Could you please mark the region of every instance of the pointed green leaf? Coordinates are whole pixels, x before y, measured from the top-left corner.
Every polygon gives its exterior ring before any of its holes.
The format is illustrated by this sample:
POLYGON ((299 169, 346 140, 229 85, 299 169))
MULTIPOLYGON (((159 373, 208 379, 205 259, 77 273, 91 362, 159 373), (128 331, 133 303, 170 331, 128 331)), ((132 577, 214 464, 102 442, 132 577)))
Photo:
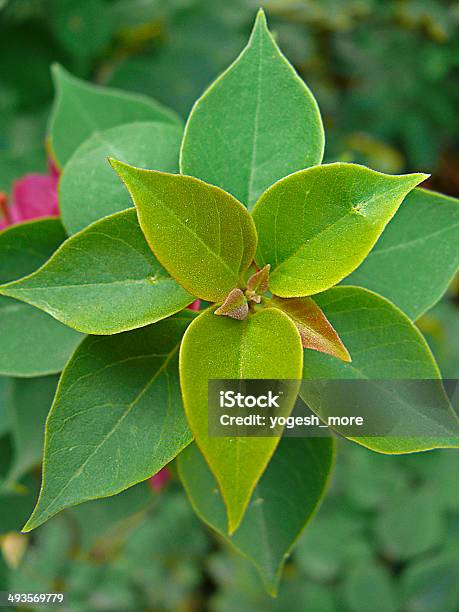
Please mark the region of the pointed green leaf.
POLYGON ((335 330, 326 317, 323 312, 313 299, 308 297, 298 298, 280 298, 273 295, 272 304, 282 310, 289 315, 296 325, 301 337, 303 347, 325 353, 342 360, 349 363, 352 359, 335 330))
POLYGON ((283 179, 266 191, 257 203, 253 215, 259 237, 256 261, 259 266, 271 263, 270 286, 273 293, 282 297, 299 297, 320 292, 333 286, 354 270, 367 255, 409 191, 425 179, 427 175, 419 174, 396 176, 385 175, 355 164, 335 163, 304 170, 283 179))
POLYGON ((47 312, 70 327, 86 333, 97 334, 113 334, 149 324, 164 318, 186 307, 194 299, 169 276, 156 259, 149 248, 138 225, 135 210, 128 210, 113 215, 95 223, 66 241, 43 267, 28 277, 0 287, 0 293, 22 300, 47 312))
POLYGON ((285 438, 280 443, 254 491, 246 513, 237 532, 229 537, 226 532, 226 509, 215 480, 195 444, 188 446, 178 457, 179 474, 193 506, 199 517, 221 535, 239 552, 255 565, 269 593, 275 595, 283 566, 291 550, 316 511, 326 490, 334 456, 334 440, 330 438, 285 438))
POLYGON ((63 222, 69 233, 77 232, 98 219, 131 207, 132 203, 128 192, 114 174, 106 158, 115 155, 129 161, 137 166, 170 172, 178 172, 178 157, 182 131, 180 126, 159 122, 137 122, 114 127, 103 131, 97 131, 77 149, 66 165, 59 183, 59 202, 63 222))
MULTIPOLYGON (((400 310, 383 298, 367 290, 354 287, 337 287, 315 297, 318 304, 340 336, 352 356, 352 363, 344 363, 324 354, 313 351, 305 351, 303 376, 305 380, 326 379, 368 379, 382 382, 383 395, 375 385, 375 399, 384 411, 389 408, 396 400, 389 395, 385 406, 386 391, 390 391, 390 379, 406 380, 439 379, 440 375, 436 364, 428 346, 420 332, 400 310)), ((354 437, 354 441, 372 450, 385 453, 405 453, 444 447, 459 447, 459 436, 445 435, 445 430, 432 418, 427 420, 418 399, 403 408, 403 413, 399 415, 399 424, 409 432, 412 421, 425 423, 428 434, 422 437, 354 437)), ((459 421, 446 400, 440 395, 438 408, 441 412, 439 422, 449 422, 451 432, 459 431, 459 421)), ((338 414, 343 398, 335 404, 331 398, 322 396, 319 413, 338 414)), ((313 410, 320 407, 311 404, 311 398, 302 392, 305 400, 313 410)), ((397 384, 393 392, 397 395, 397 384)))
POLYGON ((215 302, 224 300, 230 291, 239 284, 241 275, 247 270, 253 259, 256 247, 256 231, 251 217, 245 208, 234 198, 222 190, 190 177, 138 169, 112 159, 111 164, 129 189, 138 213, 140 226, 151 248, 162 264, 181 285, 196 297, 215 302))
MULTIPOLYGON (((1 340, 0 361, 0 374, 16 376, 37 376, 54 373, 61 371, 69 357, 81 340, 81 335, 58 322, 47 314, 39 311, 31 306, 6 297, 0 297, 0 336, 1 340)), ((10 227, 0 233, 0 283, 6 283, 33 272, 47 260, 66 238, 65 232, 59 220, 50 218, 32 221, 10 227)))
POLYGON ((255 487, 278 443, 280 438, 242 437, 209 437, 208 432, 208 380, 216 379, 300 379, 302 363, 302 351, 300 337, 292 321, 283 313, 276 309, 262 310, 240 321, 225 317, 217 317, 211 309, 202 313, 190 326, 185 334, 180 353, 180 371, 182 391, 187 418, 197 443, 218 482, 227 508, 229 532, 234 532, 240 523, 255 487))
POLYGON ((100 338, 88 337, 75 353, 63 373, 46 428, 44 470, 41 494, 36 508, 25 528, 26 532, 37 527, 62 509, 92 499, 113 495, 153 475, 178 454, 191 440, 183 411, 178 378, 178 350, 183 332, 194 315, 188 311, 154 325, 120 335, 100 338))
POLYGON ((42 457, 45 425, 46 418, 53 402, 58 380, 56 376, 50 376, 30 379, 14 379, 10 405, 10 420, 14 451, 13 458, 7 480, 10 485, 16 483, 21 478, 32 468, 40 463, 42 457))
POLYGON ((374 291, 387 298, 403 310, 413 321, 436 303, 445 292, 456 272, 459 265, 459 200, 422 189, 415 189, 406 198, 397 214, 391 221, 369 255, 354 273, 344 283, 365 287, 374 291))
POLYGON ((318 164, 322 161, 324 142, 323 127, 318 107, 312 94, 283 55, 268 30, 264 13, 260 11, 247 46, 236 60, 215 82, 196 103, 188 120, 183 141, 181 159, 181 171, 223 188, 251 209, 263 191, 282 177, 304 168, 318 164))
POLYGON ((146 96, 124 92, 120 90, 96 86, 76 78, 59 65, 54 65, 52 71, 56 92, 56 96, 50 124, 50 139, 53 155, 60 166, 64 166, 74 152, 93 132, 110 128, 125 123, 137 121, 160 121, 180 126, 180 119, 173 112, 146 96))

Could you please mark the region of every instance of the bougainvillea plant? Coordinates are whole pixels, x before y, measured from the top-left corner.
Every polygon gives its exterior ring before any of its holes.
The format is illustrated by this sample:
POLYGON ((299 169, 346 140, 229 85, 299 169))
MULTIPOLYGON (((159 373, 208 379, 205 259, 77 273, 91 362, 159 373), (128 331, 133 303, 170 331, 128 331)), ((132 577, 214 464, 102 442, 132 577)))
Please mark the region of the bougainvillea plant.
MULTIPOLYGON (((49 149, 61 174, 58 191, 61 216, 12 225, 0 234, 0 312, 1 346, 0 371, 3 375, 29 377, 63 372, 47 421, 41 494, 25 531, 34 529, 63 509, 96 498, 111 496, 155 475, 175 458, 180 478, 198 516, 256 565, 269 592, 275 593, 284 561, 324 495, 334 457, 334 438, 210 437, 207 428, 209 379, 441 379, 435 360, 414 321, 441 297, 459 266, 459 201, 419 188, 426 174, 386 175, 353 163, 323 163, 324 132, 317 102, 277 46, 260 11, 247 47, 194 105, 185 127, 174 113, 146 97, 86 84, 56 66, 53 71, 57 94, 49 128, 49 149), (205 301, 197 313, 187 307, 198 299, 205 301)), ((457 423, 453 414, 447 433, 432 421, 427 437, 353 439, 375 452, 398 453, 459 446, 457 423)), ((400 421, 416 419, 416 405, 400 421)))

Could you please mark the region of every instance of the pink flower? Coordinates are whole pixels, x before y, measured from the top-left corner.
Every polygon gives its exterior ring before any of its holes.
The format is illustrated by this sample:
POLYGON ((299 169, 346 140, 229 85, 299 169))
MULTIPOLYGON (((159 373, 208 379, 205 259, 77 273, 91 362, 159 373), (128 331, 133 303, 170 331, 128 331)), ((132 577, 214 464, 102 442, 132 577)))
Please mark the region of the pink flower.
POLYGON ((196 311, 199 311, 200 309, 201 302, 200 300, 196 300, 188 306, 188 309, 196 311))
POLYGON ((156 474, 149 479, 149 484, 152 489, 158 492, 160 492, 172 477, 170 470, 166 466, 156 474))
POLYGON ((6 194, 0 194, 0 230, 10 225, 37 218, 51 216, 58 216, 59 212, 57 190, 57 186, 59 175, 55 167, 50 164, 50 174, 29 174, 14 182, 9 206, 7 203, 6 194))

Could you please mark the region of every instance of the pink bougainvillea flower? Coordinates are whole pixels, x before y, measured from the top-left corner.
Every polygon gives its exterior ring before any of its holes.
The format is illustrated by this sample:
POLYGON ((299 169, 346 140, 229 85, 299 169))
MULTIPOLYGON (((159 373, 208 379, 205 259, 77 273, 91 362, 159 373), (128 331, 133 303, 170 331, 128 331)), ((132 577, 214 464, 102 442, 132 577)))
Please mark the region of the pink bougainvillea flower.
POLYGON ((162 490, 165 486, 171 479, 172 475, 169 469, 166 467, 159 471, 159 472, 149 479, 149 484, 152 489, 158 492, 162 490))
POLYGON ((49 174, 29 174, 25 176, 13 183, 12 192, 9 205, 5 194, 0 194, 0 229, 14 224, 33 219, 49 216, 59 216, 57 189, 59 177, 59 172, 51 161, 49 167, 49 174))
POLYGON ((36 174, 29 174, 20 179, 13 184, 11 203, 9 210, 11 223, 17 223, 28 220, 48 216, 59 216, 57 192, 57 185, 58 179, 56 176, 36 174))

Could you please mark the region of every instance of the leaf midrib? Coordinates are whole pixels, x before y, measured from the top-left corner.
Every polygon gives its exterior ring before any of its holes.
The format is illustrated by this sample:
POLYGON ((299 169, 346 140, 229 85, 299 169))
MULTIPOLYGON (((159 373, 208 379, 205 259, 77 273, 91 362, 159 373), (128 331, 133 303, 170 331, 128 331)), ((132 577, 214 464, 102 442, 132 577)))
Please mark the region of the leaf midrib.
MULTIPOLYGON (((90 287, 108 286, 115 285, 127 285, 144 284, 153 286, 161 282, 172 282, 178 285, 175 280, 170 277, 162 277, 151 281, 148 277, 143 279, 127 279, 120 281, 113 281, 89 283, 58 285, 52 285, 32 287, 20 287, 14 291, 16 292, 43 291, 90 287)), ((10 287, 14 287, 16 282, 19 284, 21 281, 14 281, 13 283, 4 286, 4 288, 10 287)), ((0 289, 2 289, 1 285, 0 289)))
MULTIPOLYGON (((279 264, 273 271, 272 274, 277 273, 293 259, 299 257, 301 252, 307 247, 311 247, 312 243, 316 242, 322 235, 353 216, 353 206, 359 206, 364 207, 371 203, 374 203, 383 198, 390 197, 392 193, 400 191, 399 187, 397 186, 382 193, 371 197, 366 200, 352 204, 348 210, 342 215, 324 227, 310 238, 300 244, 296 250, 279 264)), ((369 217, 365 214, 360 214, 360 218, 371 222, 379 219, 376 217, 369 217)), ((275 237, 275 245, 277 250, 277 237, 275 237)), ((390 216, 387 220, 387 223, 390 219, 390 216)))
MULTIPOLYGON (((220 254, 212 250, 209 245, 178 216, 173 209, 165 205, 161 196, 158 199, 158 204, 166 213, 170 213, 186 231, 198 241, 216 260, 222 264, 225 269, 229 272, 236 285, 237 285, 239 278, 239 270, 236 272, 230 268, 228 264, 222 259, 220 254)), ((242 242, 241 245, 242 254, 244 254, 245 248, 242 242)), ((150 246, 154 252, 154 247, 151 243, 150 246)), ((219 224, 219 230, 221 229, 219 224)), ((221 243, 220 245, 219 244, 221 250, 221 243)))

